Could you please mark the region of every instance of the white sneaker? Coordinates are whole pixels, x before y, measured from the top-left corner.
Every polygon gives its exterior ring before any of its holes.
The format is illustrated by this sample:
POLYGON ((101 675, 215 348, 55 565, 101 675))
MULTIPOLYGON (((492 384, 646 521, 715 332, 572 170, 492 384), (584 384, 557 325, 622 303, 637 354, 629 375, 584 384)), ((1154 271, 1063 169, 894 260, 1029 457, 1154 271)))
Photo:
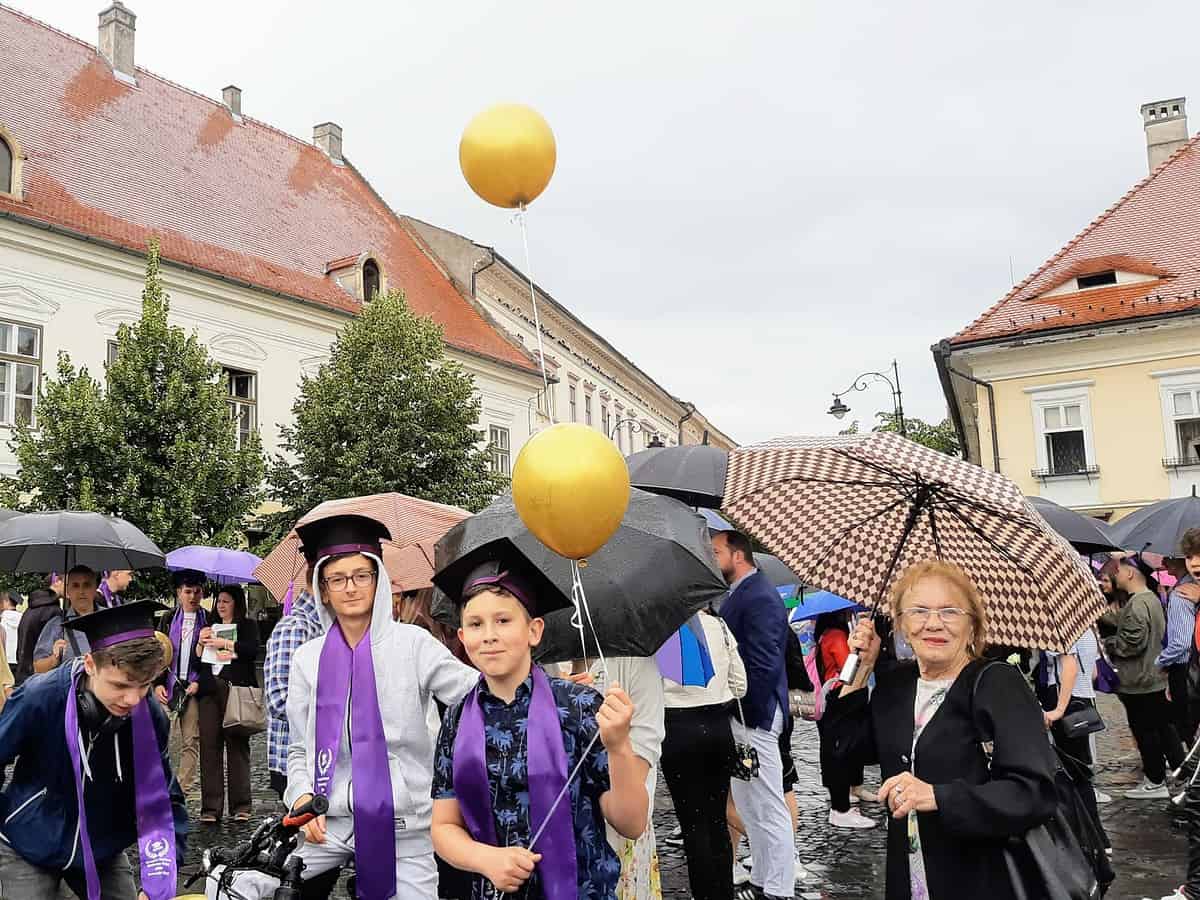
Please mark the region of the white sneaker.
POLYGON ((846 812, 839 812, 832 809, 829 816, 829 822, 833 827, 852 829, 869 829, 875 827, 876 822, 853 810, 846 812))
POLYGON ((860 800, 867 803, 878 803, 878 795, 874 792, 862 785, 851 788, 850 794, 851 794, 850 802, 855 803, 860 800))
POLYGON ((743 885, 749 882, 750 878, 750 872, 739 862, 734 862, 732 869, 732 879, 735 886, 743 885))
POLYGON ((1137 787, 1125 792, 1124 796, 1128 799, 1168 799, 1170 795, 1167 787, 1165 783, 1154 784, 1147 779, 1144 779, 1143 783, 1137 787))
POLYGON ((664 844, 675 847, 679 847, 683 846, 683 835, 681 826, 678 826, 667 835, 663 840, 664 844))
POLYGON ((1109 795, 1098 789, 1094 788, 1095 799, 1098 804, 1104 804, 1112 802, 1113 798, 1109 795))
MULTIPOLYGON (((1170 894, 1161 898, 1161 900, 1188 900, 1187 895, 1183 893, 1182 886, 1170 894)), ((1143 900, 1152 900, 1152 898, 1143 898, 1143 900)))
POLYGON ((797 853, 794 858, 794 862, 795 882, 802 884, 817 880, 817 875, 803 866, 797 853))

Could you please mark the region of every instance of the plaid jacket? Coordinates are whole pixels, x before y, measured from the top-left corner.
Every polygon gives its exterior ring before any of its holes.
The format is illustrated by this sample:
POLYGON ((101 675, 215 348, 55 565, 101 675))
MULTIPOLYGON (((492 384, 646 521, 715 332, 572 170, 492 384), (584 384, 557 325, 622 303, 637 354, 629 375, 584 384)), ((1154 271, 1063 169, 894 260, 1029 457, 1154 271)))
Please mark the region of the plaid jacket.
POLYGON ((293 654, 303 644, 321 635, 324 630, 317 610, 315 598, 306 591, 300 591, 293 603, 291 614, 281 619, 272 631, 267 645, 264 663, 264 689, 268 710, 268 769, 286 775, 289 737, 289 728, 286 710, 288 684, 293 654))

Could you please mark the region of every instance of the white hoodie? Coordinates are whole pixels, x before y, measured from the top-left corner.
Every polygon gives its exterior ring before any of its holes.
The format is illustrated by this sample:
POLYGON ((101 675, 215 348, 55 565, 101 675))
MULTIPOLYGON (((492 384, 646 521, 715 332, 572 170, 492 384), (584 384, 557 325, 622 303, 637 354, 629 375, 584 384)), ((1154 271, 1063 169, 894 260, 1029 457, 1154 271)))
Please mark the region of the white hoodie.
MULTIPOLYGON (((397 857, 431 854, 431 789, 434 748, 426 722, 426 711, 433 696, 449 706, 463 698, 477 682, 480 674, 454 657, 442 644, 420 627, 395 623, 391 617, 390 580, 381 560, 371 555, 380 569, 369 635, 379 704, 386 739, 396 824, 397 857)), ((320 561, 314 581, 314 595, 326 633, 296 649, 292 659, 286 708, 290 727, 287 788, 284 799, 289 806, 313 789, 317 674, 322 648, 334 621, 332 610, 320 600, 319 572, 325 561, 320 561)), ((346 725, 343 729, 327 815, 334 818, 353 815, 349 718, 351 703, 346 704, 346 725)))

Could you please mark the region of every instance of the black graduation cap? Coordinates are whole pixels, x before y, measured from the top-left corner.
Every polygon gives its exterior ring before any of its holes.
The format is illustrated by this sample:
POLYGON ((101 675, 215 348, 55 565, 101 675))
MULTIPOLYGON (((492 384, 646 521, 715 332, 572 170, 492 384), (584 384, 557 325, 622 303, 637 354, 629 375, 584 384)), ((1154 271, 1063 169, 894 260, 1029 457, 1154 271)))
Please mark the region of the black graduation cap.
POLYGON ((92 651, 100 650, 126 641, 155 636, 154 617, 168 608, 155 601, 138 601, 98 610, 86 615, 68 619, 64 623, 65 628, 75 630, 85 635, 92 651))
POLYGON ((301 525, 296 528, 306 558, 311 564, 327 556, 345 553, 370 553, 378 557, 382 554, 381 541, 392 538, 389 529, 379 521, 358 514, 346 514, 324 518, 301 525))
POLYGON ((533 616, 542 616, 559 609, 573 607, 571 601, 556 584, 530 561, 509 538, 499 538, 481 545, 449 563, 433 576, 433 583, 444 592, 457 607, 462 605, 464 592, 471 587, 482 584, 490 584, 502 587, 517 596, 533 616))

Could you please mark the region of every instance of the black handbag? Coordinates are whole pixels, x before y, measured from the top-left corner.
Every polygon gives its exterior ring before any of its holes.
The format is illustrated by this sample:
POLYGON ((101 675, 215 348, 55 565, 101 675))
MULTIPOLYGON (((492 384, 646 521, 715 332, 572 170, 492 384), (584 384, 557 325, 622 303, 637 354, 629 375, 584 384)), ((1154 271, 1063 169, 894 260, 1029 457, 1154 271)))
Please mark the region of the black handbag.
POLYGON ((1073 699, 1068 705, 1067 710, 1061 719, 1054 723, 1054 730, 1056 737, 1070 739, 1085 736, 1104 730, 1106 726, 1096 706, 1077 699, 1073 699))
MULTIPOLYGON (((1105 894, 1092 865, 1084 854, 1060 804, 1047 822, 1030 829, 1022 835, 1011 836, 1002 849, 1013 895, 1019 900, 1099 900, 1105 894)), ((974 715, 976 691, 983 674, 994 665, 1006 665, 1000 662, 991 662, 981 667, 974 679, 971 694, 972 721, 976 721, 974 715)), ((981 739, 980 744, 990 770, 991 760, 990 741, 981 739)))

